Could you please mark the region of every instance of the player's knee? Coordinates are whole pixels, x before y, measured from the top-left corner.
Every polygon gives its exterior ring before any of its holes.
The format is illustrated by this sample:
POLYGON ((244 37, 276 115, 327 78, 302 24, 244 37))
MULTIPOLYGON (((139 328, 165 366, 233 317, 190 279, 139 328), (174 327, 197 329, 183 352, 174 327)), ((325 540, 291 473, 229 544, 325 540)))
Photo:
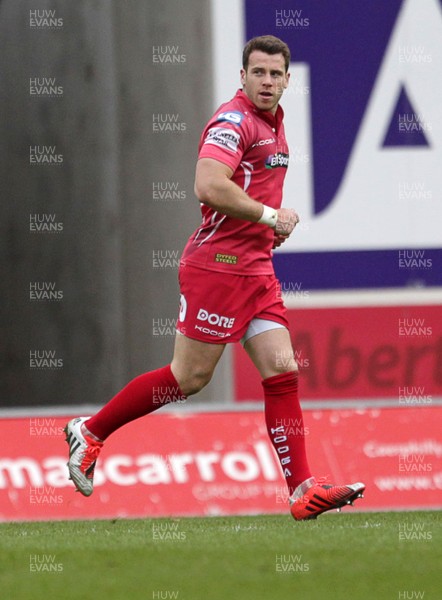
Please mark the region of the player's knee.
POLYGON ((195 394, 202 390, 210 381, 212 377, 213 371, 208 369, 202 368, 195 368, 185 374, 180 383, 180 388, 185 395, 188 396, 195 394))
POLYGON ((276 360, 272 367, 273 372, 274 370, 274 375, 282 374, 288 372, 298 372, 298 365, 294 357, 290 357, 283 361, 276 360))

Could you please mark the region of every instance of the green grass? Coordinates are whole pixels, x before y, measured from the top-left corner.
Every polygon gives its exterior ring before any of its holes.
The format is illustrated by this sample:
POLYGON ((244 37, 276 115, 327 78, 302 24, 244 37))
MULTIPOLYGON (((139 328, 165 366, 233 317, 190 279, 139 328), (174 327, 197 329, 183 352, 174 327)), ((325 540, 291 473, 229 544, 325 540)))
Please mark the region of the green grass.
POLYGON ((218 518, 10 523, 0 525, 0 598, 6 600, 90 600, 147 600, 173 598, 180 600, 259 600, 290 599, 321 600, 397 599, 406 591, 409 597, 442 598, 440 517, 437 512, 343 514, 324 515, 316 521, 295 523, 290 516, 263 516, 218 518), (30 555, 41 567, 44 571, 30 571, 30 555), (48 573, 48 554, 59 571, 48 573), (406 527, 406 534, 399 540, 399 527, 406 527))

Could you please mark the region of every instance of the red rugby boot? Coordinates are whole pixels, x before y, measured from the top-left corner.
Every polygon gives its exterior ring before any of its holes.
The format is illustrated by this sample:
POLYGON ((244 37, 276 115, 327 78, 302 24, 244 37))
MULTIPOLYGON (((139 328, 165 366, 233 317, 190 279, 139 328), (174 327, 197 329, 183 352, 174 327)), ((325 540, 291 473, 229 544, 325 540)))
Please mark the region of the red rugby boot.
POLYGON ((365 489, 365 484, 359 482, 351 484, 338 486, 326 484, 327 478, 323 477, 317 480, 312 477, 301 485, 294 493, 290 499, 291 509, 291 513, 295 520, 303 520, 316 519, 318 515, 330 510, 337 509, 339 512, 342 506, 348 505, 352 505, 354 500, 363 497, 363 493, 365 489))

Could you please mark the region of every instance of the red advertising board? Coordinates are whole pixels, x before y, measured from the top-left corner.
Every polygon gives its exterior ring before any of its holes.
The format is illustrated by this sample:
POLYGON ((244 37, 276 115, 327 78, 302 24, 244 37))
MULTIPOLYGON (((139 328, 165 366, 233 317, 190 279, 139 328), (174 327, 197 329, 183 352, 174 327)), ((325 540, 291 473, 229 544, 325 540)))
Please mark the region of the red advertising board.
MULTIPOLYGON (((421 404, 435 396, 442 396, 442 306, 424 306, 389 306, 314 308, 289 309, 288 315, 295 354, 300 370, 302 399, 320 399, 393 398, 404 404, 414 403, 414 397, 421 397, 421 404)), ((263 396, 259 375, 242 347, 234 345, 235 398, 239 401, 261 400, 263 396)), ((276 359, 283 363, 290 358, 282 355, 276 359)))
MULTIPOLYGON (((0 420, 0 520, 40 520, 74 518, 98 518, 277 513, 287 511, 287 495, 277 459, 267 437, 262 412, 237 412, 194 414, 172 414, 157 414, 136 421, 118 431, 107 441, 96 470, 94 494, 88 499, 75 492, 66 474, 67 448, 62 431, 66 418, 47 418, 0 420)), ((328 474, 336 482, 364 481, 367 485, 366 497, 352 510, 401 509, 442 506, 442 444, 440 440, 441 407, 410 408, 388 409, 305 411, 305 426, 311 466, 317 476, 328 474)))

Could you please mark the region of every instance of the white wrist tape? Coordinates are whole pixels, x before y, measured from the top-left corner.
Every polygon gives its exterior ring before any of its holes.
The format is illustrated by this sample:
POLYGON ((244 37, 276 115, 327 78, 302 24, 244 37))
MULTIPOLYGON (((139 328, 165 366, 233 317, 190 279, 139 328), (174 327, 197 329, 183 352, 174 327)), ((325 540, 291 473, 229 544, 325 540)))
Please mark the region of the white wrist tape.
POLYGON ((278 215, 277 210, 266 205, 263 205, 263 211, 262 215, 259 220, 258 223, 267 225, 272 228, 276 226, 277 219, 278 215))

